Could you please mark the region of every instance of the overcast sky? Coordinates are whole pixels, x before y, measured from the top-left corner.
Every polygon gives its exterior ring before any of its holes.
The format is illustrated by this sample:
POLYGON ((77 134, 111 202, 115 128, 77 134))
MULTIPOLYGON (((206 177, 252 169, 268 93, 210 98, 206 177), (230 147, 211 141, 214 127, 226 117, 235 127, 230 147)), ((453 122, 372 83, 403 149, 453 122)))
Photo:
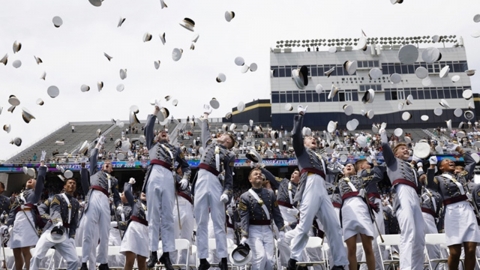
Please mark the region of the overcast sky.
MULTIPOLYGON (((161 99, 168 94, 179 101, 177 108, 163 101, 175 118, 202 114, 202 105, 215 96, 220 102, 220 108, 212 113, 213 118, 223 116, 241 101, 270 98, 269 50, 281 39, 358 38, 362 29, 369 37, 396 36, 456 35, 463 36, 470 68, 480 70, 480 40, 470 36, 480 30, 480 23, 474 23, 473 18, 480 10, 480 2, 476 0, 423 0, 419 1, 405 0, 403 4, 392 5, 389 0, 313 0, 309 1, 255 0, 236 1, 214 0, 197 1, 189 0, 165 0, 169 8, 161 9, 159 0, 104 0, 102 7, 94 7, 86 0, 2 0, 0 4, 1 15, 0 40, 0 58, 8 52, 9 60, 6 66, 0 64, 0 104, 3 108, 0 118, 0 125, 11 124, 11 133, 0 130, 0 160, 8 158, 70 121, 97 121, 115 118, 127 120, 130 106, 137 105, 140 109, 139 118, 144 119, 154 108, 149 104, 152 99, 161 99), (193 51, 189 49, 195 34, 178 25, 187 16, 195 21, 195 32, 200 35, 193 51), (233 59, 241 55, 247 64, 255 63, 259 66, 256 72, 241 73, 233 59), (13 113, 7 112, 9 95, 16 95, 22 103, 13 113), (21 107, 27 108, 36 118, 27 125, 21 118, 21 107), (60 89, 60 95, 53 99, 48 96, 47 88, 53 84, 60 89), (178 63, 172 60, 173 48, 182 48, 184 52, 178 63), (224 14, 229 9, 237 14, 231 22, 225 21, 224 14), (22 137, 22 148, 9 144, 13 137, 22 137), (56 29, 51 20, 56 16, 63 18, 63 25, 56 29), (11 46, 16 40, 22 43, 21 51, 14 54, 11 46), (220 72, 226 75, 225 83, 216 83, 215 78, 220 72), (119 69, 127 69, 127 79, 120 80, 119 69), (142 42, 146 31, 154 36, 150 42, 142 42), (79 91, 82 84, 90 85, 91 91, 84 93, 79 91), (97 89, 97 81, 103 81, 105 86, 100 93, 97 89), (159 35, 166 32, 166 45, 161 44, 159 35), (122 27, 116 27, 120 17, 127 18, 122 27), (21 68, 14 68, 11 63, 21 59, 21 68), (124 92, 116 92, 117 85, 123 83, 125 88, 124 92), (37 98, 42 98, 45 103, 43 107, 36 105, 37 98), (42 58, 43 64, 37 65, 33 55, 42 58), (156 70, 153 63, 157 60, 161 61, 160 69, 156 70), (114 58, 109 62, 103 55, 104 51, 114 58), (40 79, 44 70, 47 74, 45 81, 40 79)), ((480 81, 478 74, 472 78, 472 88, 476 93, 480 81)))

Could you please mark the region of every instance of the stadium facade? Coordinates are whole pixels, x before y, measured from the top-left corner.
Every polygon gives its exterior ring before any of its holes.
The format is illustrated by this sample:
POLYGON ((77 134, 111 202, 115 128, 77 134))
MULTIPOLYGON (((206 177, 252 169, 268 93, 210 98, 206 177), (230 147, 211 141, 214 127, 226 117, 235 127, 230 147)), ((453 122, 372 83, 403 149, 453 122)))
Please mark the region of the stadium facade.
POLYGON ((466 53, 460 36, 458 42, 455 36, 440 36, 441 42, 433 43, 431 37, 375 38, 365 38, 367 46, 360 48, 356 46, 359 39, 313 40, 289 40, 277 42, 277 47, 270 52, 271 83, 271 102, 272 126, 279 129, 282 124, 285 128, 291 128, 293 115, 298 105, 308 106, 308 115, 305 119, 305 125, 318 130, 325 129, 329 121, 338 121, 339 128, 344 128, 347 121, 356 118, 359 122, 359 129, 370 129, 373 123, 387 122, 391 126, 406 128, 430 127, 446 127, 445 121, 451 119, 454 127, 466 120, 463 113, 459 118, 454 115, 454 109, 471 110, 475 113, 479 100, 478 96, 466 101, 462 96, 464 90, 472 88, 468 74, 468 63, 466 53), (406 65, 399 62, 399 51, 404 44, 413 44, 418 47, 418 58, 414 64, 406 65), (298 88, 292 77, 292 71, 303 66, 308 67, 308 84, 302 89, 298 88), (441 59, 429 65, 421 58, 427 47, 437 47, 441 54, 441 59), (355 73, 350 75, 343 66, 346 61, 356 61, 358 66, 355 73), (370 88, 375 91, 374 102, 363 104, 362 97, 370 88), (430 83, 416 76, 417 67, 426 67, 430 83), (434 115, 434 108, 442 108, 439 103, 441 99, 446 99, 451 108, 444 108, 441 116, 434 115), (372 68, 379 68, 383 75, 378 79, 371 79, 368 74, 372 68), (414 98, 413 104, 399 108, 399 103, 404 101, 410 94, 414 98), (348 116, 343 112, 344 105, 353 105, 353 114, 348 116), (440 70, 448 65, 451 69, 447 76, 440 78, 440 70), (332 85, 340 89, 332 99, 328 98, 332 85), (401 81, 395 84, 390 79, 395 72, 401 76, 401 81), (413 117, 407 121, 402 120, 402 115, 407 110, 413 117), (374 117, 370 119, 362 115, 370 110, 374 111, 374 117), (318 84, 323 86, 324 92, 319 94, 315 90, 318 84), (428 115, 428 121, 421 121, 421 115, 428 115), (321 50, 322 46, 330 46, 329 50, 321 50), (307 51, 295 52, 296 47, 307 51), (286 110, 292 104, 293 111, 286 110), (332 72, 327 76, 328 71, 332 72))

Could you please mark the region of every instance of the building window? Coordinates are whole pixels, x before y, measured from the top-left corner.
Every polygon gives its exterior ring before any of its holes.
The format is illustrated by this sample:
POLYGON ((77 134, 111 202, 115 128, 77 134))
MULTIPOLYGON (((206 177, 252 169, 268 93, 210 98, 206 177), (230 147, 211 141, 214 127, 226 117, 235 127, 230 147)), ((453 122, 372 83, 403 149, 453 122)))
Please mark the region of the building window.
POLYGON ((339 101, 343 102, 344 100, 345 102, 345 92, 340 92, 339 94, 338 92, 339 99, 338 97, 339 101))
POLYGON ((393 100, 403 100, 405 99, 405 95, 404 90, 392 90, 392 95, 391 93, 392 99, 393 100))

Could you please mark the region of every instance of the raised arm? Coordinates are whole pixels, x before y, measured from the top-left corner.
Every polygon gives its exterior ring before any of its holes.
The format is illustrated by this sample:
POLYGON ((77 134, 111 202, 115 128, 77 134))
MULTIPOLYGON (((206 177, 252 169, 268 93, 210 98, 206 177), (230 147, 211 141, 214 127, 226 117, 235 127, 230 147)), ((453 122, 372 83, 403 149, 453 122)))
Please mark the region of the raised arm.
POLYGON ((465 165, 464 170, 468 173, 466 177, 467 181, 468 181, 473 178, 474 172, 475 167, 476 163, 472 156, 471 155, 470 151, 464 152, 463 148, 459 147, 458 146, 457 151, 463 155, 465 165))
POLYGON ((28 202, 26 203, 31 203, 36 204, 40 200, 44 187, 45 178, 47 170, 47 168, 41 161, 41 165, 38 169, 38 173, 36 183, 34 190, 34 194, 33 198, 29 200, 27 198, 28 202))
POLYGON ((304 115, 299 114, 294 116, 294 126, 292 132, 293 146, 295 153, 297 157, 301 155, 305 150, 302 133, 304 115))
POLYGON ((232 195, 233 197, 233 169, 235 160, 235 156, 233 153, 229 153, 228 156, 225 156, 225 159, 223 164, 225 173, 224 188, 223 194, 229 195, 228 196, 228 198, 230 202, 232 195))
POLYGON ((272 193, 273 197, 273 202, 274 202, 273 206, 272 213, 273 218, 276 225, 279 230, 284 230, 284 220, 278 207, 277 198, 273 191, 272 193))
POLYGON ((206 147, 211 139, 211 134, 209 130, 208 119, 208 114, 204 114, 205 119, 202 121, 201 122, 201 140, 203 149, 205 150, 206 147))
POLYGON ((91 151, 90 160, 89 158, 90 165, 89 170, 91 175, 95 174, 98 170, 97 165, 98 157, 98 153, 99 149, 96 147, 91 151))
POLYGON ((382 151, 385 162, 387 165, 388 166, 392 166, 396 161, 396 159, 392 150, 389 144, 385 129, 381 133, 382 151))
POLYGON ((157 114, 159 110, 156 109, 158 108, 156 105, 155 109, 154 114, 152 114, 148 115, 146 124, 144 128, 144 133, 145 137, 146 145, 149 150, 154 146, 154 138, 155 140, 154 127, 156 118, 156 114, 157 114))
POLYGON ((132 208, 133 209, 135 202, 134 203, 134 198, 132 190, 132 185, 130 183, 126 182, 124 185, 124 194, 128 202, 128 203, 132 208))
POLYGON ((118 189, 118 180, 115 178, 113 178, 112 181, 112 189, 111 187, 113 194, 113 198, 115 206, 116 207, 117 207, 121 204, 121 200, 118 189))
POLYGON ((279 187, 281 182, 283 179, 276 177, 270 172, 266 169, 264 168, 260 168, 260 169, 265 176, 269 181, 273 189, 278 190, 279 187))
POLYGON ((90 185, 89 180, 90 177, 88 169, 87 170, 84 166, 84 164, 82 164, 82 167, 80 172, 81 178, 82 191, 84 196, 86 196, 89 190, 90 185))

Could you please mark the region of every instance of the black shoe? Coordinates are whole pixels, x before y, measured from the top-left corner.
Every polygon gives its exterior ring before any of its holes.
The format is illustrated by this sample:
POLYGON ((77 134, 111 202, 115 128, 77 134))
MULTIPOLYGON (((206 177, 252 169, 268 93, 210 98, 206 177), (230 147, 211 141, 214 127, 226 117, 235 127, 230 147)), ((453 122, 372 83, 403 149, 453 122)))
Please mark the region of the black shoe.
POLYGON ((344 270, 344 267, 342 266, 334 266, 330 269, 333 270, 344 270))
POLYGON ((169 254, 168 252, 164 252, 160 258, 159 261, 164 265, 165 269, 170 270, 174 270, 170 259, 169 254))
POLYGON ((220 270, 228 270, 228 264, 226 258, 223 258, 219 263, 218 265, 220 270))
POLYGON ((154 251, 152 252, 151 252, 150 256, 147 262, 147 267, 149 268, 154 268, 158 261, 157 253, 158 252, 154 251))
POLYGON ((109 270, 108 264, 100 264, 98 269, 101 270, 109 270))
POLYGON ((296 264, 297 262, 297 261, 293 259, 289 259, 287 267, 287 270, 296 270, 297 268, 296 264))
POLYGON ((81 269, 79 270, 88 270, 87 263, 82 263, 81 269))
POLYGON ((199 270, 206 270, 210 268, 210 265, 208 261, 206 260, 204 261, 202 261, 199 266, 198 269, 199 270))

